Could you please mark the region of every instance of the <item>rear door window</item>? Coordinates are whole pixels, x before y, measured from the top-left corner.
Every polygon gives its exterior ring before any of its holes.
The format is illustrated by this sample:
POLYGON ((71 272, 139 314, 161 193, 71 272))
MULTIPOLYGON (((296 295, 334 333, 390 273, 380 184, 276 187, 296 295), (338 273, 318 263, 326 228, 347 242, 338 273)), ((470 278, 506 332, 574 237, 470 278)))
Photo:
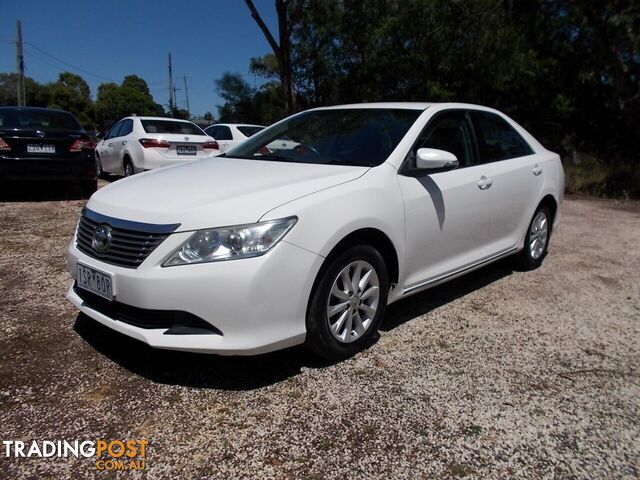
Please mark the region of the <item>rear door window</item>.
POLYGON ((119 132, 118 131, 118 136, 125 136, 131 133, 133 129, 133 120, 129 119, 125 119, 119 132))
POLYGON ((220 125, 216 127, 217 129, 216 133, 218 135, 213 137, 217 140, 233 140, 231 130, 228 126, 220 125))
POLYGON ((498 161, 530 155, 534 153, 532 149, 522 137, 508 122, 498 115, 489 112, 477 111, 471 110, 469 113, 471 117, 476 135, 482 163, 498 161))

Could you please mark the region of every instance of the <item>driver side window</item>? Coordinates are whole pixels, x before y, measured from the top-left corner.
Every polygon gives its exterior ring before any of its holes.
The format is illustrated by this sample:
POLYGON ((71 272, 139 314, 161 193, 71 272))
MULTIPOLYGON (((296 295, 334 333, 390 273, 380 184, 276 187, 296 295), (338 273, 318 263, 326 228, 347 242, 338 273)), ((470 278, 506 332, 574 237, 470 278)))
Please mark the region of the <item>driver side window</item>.
POLYGON ((464 111, 458 112, 448 112, 437 115, 429 124, 419 138, 416 146, 414 149, 414 156, 418 148, 430 148, 442 150, 453 154, 457 157, 460 168, 475 165, 474 144, 471 127, 464 111))

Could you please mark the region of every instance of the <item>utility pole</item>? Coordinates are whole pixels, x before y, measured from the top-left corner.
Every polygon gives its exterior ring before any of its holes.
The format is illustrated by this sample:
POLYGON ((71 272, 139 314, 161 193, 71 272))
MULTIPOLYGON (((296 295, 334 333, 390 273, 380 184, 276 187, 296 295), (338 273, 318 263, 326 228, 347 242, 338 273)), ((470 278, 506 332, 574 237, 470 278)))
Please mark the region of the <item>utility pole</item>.
POLYGON ((17 24, 16 56, 18 74, 19 76, 17 84, 17 102, 18 106, 26 106, 25 82, 24 69, 24 63, 23 44, 21 27, 21 23, 18 19, 17 24))
POLYGON ((172 59, 171 54, 169 51, 168 60, 169 83, 169 109, 172 113, 175 108, 175 87, 173 82, 172 71, 172 59))
POLYGON ((185 74, 183 74, 184 85, 185 89, 186 103, 187 114, 190 116, 190 107, 188 94, 188 90, 187 79, 192 77, 185 76, 187 75, 185 74))

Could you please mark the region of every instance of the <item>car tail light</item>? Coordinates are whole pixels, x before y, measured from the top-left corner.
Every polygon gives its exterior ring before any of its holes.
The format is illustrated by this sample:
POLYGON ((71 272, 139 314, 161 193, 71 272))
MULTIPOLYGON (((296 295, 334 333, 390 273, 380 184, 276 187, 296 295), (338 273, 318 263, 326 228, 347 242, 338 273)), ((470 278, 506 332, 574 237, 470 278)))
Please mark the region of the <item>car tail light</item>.
POLYGON ((95 148, 95 144, 93 141, 86 139, 78 139, 74 141, 74 143, 70 146, 69 151, 72 152, 79 152, 83 150, 87 150, 95 148))
POLYGON ((0 150, 7 151, 11 150, 11 148, 9 144, 7 144, 5 140, 1 137, 0 138, 0 150))
POLYGON ((218 142, 214 140, 215 141, 208 141, 202 144, 202 148, 205 149, 218 149, 219 151, 219 146, 218 142))
POLYGON ((139 140, 140 144, 145 148, 170 148, 170 143, 166 141, 163 140, 144 138, 140 139, 139 140))

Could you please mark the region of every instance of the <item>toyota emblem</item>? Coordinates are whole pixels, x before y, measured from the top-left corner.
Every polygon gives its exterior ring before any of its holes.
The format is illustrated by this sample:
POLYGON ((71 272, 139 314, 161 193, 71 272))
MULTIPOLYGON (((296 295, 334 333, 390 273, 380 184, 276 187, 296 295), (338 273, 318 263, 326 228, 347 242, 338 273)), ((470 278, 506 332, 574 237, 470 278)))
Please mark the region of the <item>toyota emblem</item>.
POLYGON ((37 130, 35 133, 35 135, 41 138, 44 138, 45 137, 45 133, 43 131, 37 130))
POLYGON ((108 225, 100 225, 95 229, 92 240, 92 246, 96 252, 100 252, 101 253, 107 251, 111 245, 112 238, 111 229, 108 225))

